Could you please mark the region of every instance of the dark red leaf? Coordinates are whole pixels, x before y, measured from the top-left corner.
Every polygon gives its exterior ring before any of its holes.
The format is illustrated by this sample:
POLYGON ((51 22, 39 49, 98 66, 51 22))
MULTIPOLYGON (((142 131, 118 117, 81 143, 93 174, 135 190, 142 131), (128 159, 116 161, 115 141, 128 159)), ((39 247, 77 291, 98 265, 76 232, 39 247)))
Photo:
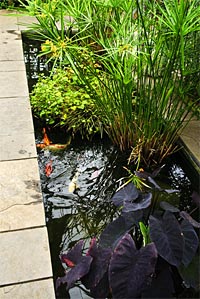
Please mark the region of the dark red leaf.
POLYGON ((150 298, 155 299, 155 298, 159 299, 164 298, 174 298, 173 293, 174 295, 175 290, 174 289, 174 282, 172 277, 173 277, 170 265, 160 257, 157 260, 156 269, 152 281, 150 285, 142 294, 142 298, 150 298))
POLYGON ((90 271, 83 279, 82 281, 86 288, 90 289, 95 288, 100 281, 103 277, 108 268, 112 251, 110 248, 102 248, 101 246, 97 246, 96 239, 93 239, 92 241, 89 249, 87 255, 89 254, 93 259, 91 266, 90 271))
POLYGON ((62 256, 62 262, 64 262, 68 267, 73 268, 75 265, 72 261, 62 256))
POLYGON ((59 288, 62 284, 66 285, 66 290, 71 289, 69 288, 73 287, 74 283, 79 280, 88 273, 92 261, 92 257, 90 256, 82 256, 78 263, 69 271, 67 272, 65 276, 58 278, 56 282, 56 288, 59 289, 59 288))
POLYGON ((76 265, 80 260, 82 256, 82 251, 84 242, 82 239, 75 244, 76 245, 66 253, 61 254, 61 260, 63 263, 67 263, 65 264, 70 267, 69 264, 74 265, 76 265))

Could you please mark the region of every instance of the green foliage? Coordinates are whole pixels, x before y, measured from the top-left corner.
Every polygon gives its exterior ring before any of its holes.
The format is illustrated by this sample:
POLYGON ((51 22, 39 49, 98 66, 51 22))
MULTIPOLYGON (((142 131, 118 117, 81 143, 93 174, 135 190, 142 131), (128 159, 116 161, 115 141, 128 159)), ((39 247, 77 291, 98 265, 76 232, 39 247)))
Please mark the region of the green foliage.
POLYGON ((199 74, 198 52, 195 52, 198 47, 199 33, 199 15, 200 9, 199 0, 154 1, 86 0, 45 1, 45 5, 41 4, 39 0, 35 1, 35 9, 31 6, 33 2, 28 0, 29 7, 36 15, 38 23, 30 28, 35 31, 34 37, 44 41, 41 55, 47 55, 52 62, 61 66, 70 64, 82 83, 86 91, 94 101, 95 105, 101 113, 101 120, 107 133, 111 139, 122 151, 133 149, 129 160, 136 162, 140 161, 148 166, 161 163, 165 158, 176 150, 176 142, 181 131, 193 115, 196 109, 195 103, 198 97, 191 97, 191 92, 198 90, 197 83, 191 84, 192 78, 199 74), (81 53, 86 53, 90 63, 83 68, 84 57, 81 53), (96 77, 96 85, 91 84, 90 76, 96 77), (194 47, 194 51, 189 51, 188 40, 194 47), (60 24, 60 29, 58 29, 58 19, 60 24), (71 16, 70 20, 64 16, 71 16), (98 75, 101 68, 101 76, 98 75))
POLYGON ((1 0, 0 3, 0 9, 14 8, 17 4, 19 4, 17 0, 1 0))
POLYGON ((185 38, 198 31, 199 27, 197 22, 198 18, 199 8, 196 1, 190 7, 190 1, 171 2, 167 0, 161 7, 156 1, 148 2, 128 1, 124 7, 120 1, 108 1, 104 4, 100 1, 90 1, 89 8, 77 16, 78 8, 73 16, 80 27, 80 34, 76 33, 79 39, 87 32, 91 43, 87 46, 83 43, 87 50, 93 52, 104 71, 103 79, 99 77, 90 64, 90 72, 96 75, 102 93, 101 97, 93 90, 81 66, 79 51, 75 51, 69 46, 66 63, 72 62, 72 66, 90 89, 94 96, 96 105, 100 108, 104 120, 108 125, 106 129, 113 142, 123 150, 133 148, 130 159, 135 162, 141 161, 147 165, 155 163, 161 163, 164 158, 174 152, 178 135, 189 120, 188 114, 193 111, 194 102, 187 97, 187 88, 185 84, 186 54, 185 48, 186 42, 185 38), (86 23, 82 20, 87 12, 86 23))
MULTIPOLYGON (((71 68, 63 69, 56 69, 55 73, 50 77, 46 77, 42 76, 40 77, 31 94, 31 103, 34 115, 44 120, 47 124, 54 125, 64 126, 73 133, 79 132, 82 135, 89 138, 96 133, 100 131, 101 127, 99 121, 97 109, 96 110, 93 102, 78 78, 71 68)), ((91 78, 91 84, 95 85, 95 78, 91 78)))
POLYGON ((143 238, 143 246, 145 246, 150 243, 151 243, 151 241, 149 233, 150 229, 149 226, 145 226, 145 225, 141 220, 139 223, 140 230, 143 238))

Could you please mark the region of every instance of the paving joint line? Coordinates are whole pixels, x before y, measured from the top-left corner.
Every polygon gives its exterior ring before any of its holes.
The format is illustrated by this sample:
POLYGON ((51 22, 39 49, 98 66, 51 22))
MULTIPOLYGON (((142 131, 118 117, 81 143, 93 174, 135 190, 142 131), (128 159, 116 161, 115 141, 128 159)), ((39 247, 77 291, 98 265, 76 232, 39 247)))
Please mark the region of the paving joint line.
POLYGON ((43 281, 45 280, 52 279, 52 277, 50 276, 46 276, 48 277, 37 278, 35 279, 22 281, 10 283, 6 284, 0 285, 0 288, 2 288, 6 287, 19 285, 23 284, 27 284, 33 282, 43 281))
POLYGON ((0 231, 0 235, 1 234, 7 233, 5 234, 12 232, 24 231, 28 230, 32 230, 40 228, 46 228, 47 230, 47 227, 45 223, 44 225, 42 225, 31 227, 22 228, 14 229, 10 230, 0 231))

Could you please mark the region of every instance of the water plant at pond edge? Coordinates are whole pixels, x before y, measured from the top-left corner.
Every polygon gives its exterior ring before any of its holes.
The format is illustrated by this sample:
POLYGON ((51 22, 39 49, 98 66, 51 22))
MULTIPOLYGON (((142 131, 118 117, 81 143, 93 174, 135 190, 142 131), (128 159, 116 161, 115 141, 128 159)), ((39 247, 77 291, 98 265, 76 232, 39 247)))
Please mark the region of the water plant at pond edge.
MULTIPOLYGON (((187 288, 191 287, 199 291, 198 272, 198 254, 199 240, 196 230, 200 228, 200 223, 198 223, 187 213, 162 200, 156 208, 149 193, 140 192, 132 183, 130 183, 115 194, 112 199, 113 203, 121 209, 121 215, 108 225, 97 240, 93 237, 89 249, 83 249, 84 245, 83 239, 76 243, 74 247, 67 252, 61 253, 61 258, 65 271, 65 275, 57 279, 57 295, 63 298, 70 298, 68 292, 71 287, 78 286, 82 289, 86 288, 86 293, 94 298, 174 298, 174 296, 180 296, 180 289, 178 286, 182 280, 187 288)), ((194 194, 195 200, 199 207, 200 197, 194 194)))
MULTIPOLYGON (((79 1, 67 0, 59 3, 59 16, 61 24, 61 30, 56 29, 56 34, 53 36, 54 26, 47 29, 43 23, 48 24, 48 12, 42 22, 39 18, 37 37, 43 40, 50 40, 51 47, 43 49, 43 54, 50 54, 51 59, 55 58, 56 61, 60 61, 60 65, 70 64, 84 85, 99 110, 104 128, 113 142, 119 146, 121 150, 132 149, 131 159, 136 163, 138 158, 148 166, 155 163, 159 164, 176 149, 175 144, 178 136, 193 114, 195 104, 187 97, 188 87, 186 77, 190 73, 188 60, 197 59, 194 57, 188 58, 187 40, 191 41, 194 34, 198 34, 199 27, 198 22, 199 6, 197 1, 172 1, 168 0, 161 4, 157 1, 123 1, 119 0, 111 1, 79 1), (92 84, 89 74, 97 79, 98 88, 92 84), (64 21, 64 14, 71 16, 73 21, 64 21), (90 62, 83 68, 86 53, 90 62), (72 37, 69 33, 72 28, 76 30, 72 37), (51 50, 53 45, 57 48, 56 52, 51 50), (99 67, 103 75, 99 76, 99 67), (62 47, 57 45, 62 41, 62 47)), ((40 5, 39 13, 35 15, 40 17, 40 5)))
MULTIPOLYGON (((47 125, 51 125, 63 127, 73 135, 78 132, 84 137, 91 138, 93 135, 102 131, 100 117, 91 98, 85 89, 78 77, 70 67, 63 69, 55 69, 53 75, 49 77, 40 76, 30 96, 31 104, 34 116, 44 121, 47 125)), ((97 87, 96 78, 91 76, 90 77, 90 82, 96 89, 97 87)))

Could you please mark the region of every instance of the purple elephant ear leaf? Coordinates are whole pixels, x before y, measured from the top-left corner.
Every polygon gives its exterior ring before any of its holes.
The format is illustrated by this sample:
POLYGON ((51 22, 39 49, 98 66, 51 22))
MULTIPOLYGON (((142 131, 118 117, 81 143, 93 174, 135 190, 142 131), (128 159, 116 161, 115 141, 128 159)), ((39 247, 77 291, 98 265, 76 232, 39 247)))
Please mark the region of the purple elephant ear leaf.
POLYGON ((91 245, 87 253, 87 257, 89 254, 93 259, 90 269, 89 273, 85 276, 83 277, 82 282, 88 290, 96 287, 107 271, 112 251, 110 248, 107 248, 97 247, 96 239, 92 239, 91 245))
POLYGON ((66 289, 66 285, 61 283, 60 280, 60 278, 57 278, 56 283, 55 294, 56 292, 56 298, 61 298, 70 299, 70 297, 69 290, 66 289))
POLYGON ((191 262, 188 266, 189 267, 185 267, 182 263, 178 269, 179 273, 186 284, 191 287, 194 288, 197 292, 200 291, 199 274, 199 261, 200 261, 199 257, 199 253, 197 253, 191 262))
POLYGON ((128 227, 132 227, 133 225, 134 224, 138 226, 140 221, 142 221, 143 217, 143 210, 139 210, 135 211, 127 212, 127 213, 122 211, 121 215, 122 215, 125 221, 125 226, 128 227))
POLYGON ((124 201, 133 201, 138 198, 139 194, 138 190, 137 189, 133 183, 130 183, 115 193, 113 197, 112 198, 112 202, 113 202, 115 206, 122 206, 124 201))
POLYGON ((175 266, 179 266, 182 260, 183 254, 184 239, 183 238, 181 229, 179 224, 175 216, 170 212, 166 211, 164 214, 162 219, 160 220, 156 218, 151 215, 149 218, 150 232, 150 236, 151 240, 155 243, 157 249, 160 256, 170 263, 170 264, 175 266))
POLYGON ((155 246, 153 243, 149 244, 138 251, 132 238, 128 233, 118 243, 111 258, 109 270, 109 279, 113 298, 136 298, 140 297, 145 285, 154 271, 157 258, 157 251, 155 246))
POLYGON ((95 255, 95 254, 97 251, 97 244, 95 236, 94 238, 92 238, 90 242, 90 246, 87 252, 86 253, 87 257, 89 255, 90 256, 95 255))
POLYGON ((148 177, 154 178, 159 174, 161 170, 165 165, 162 165, 162 166, 156 169, 151 173, 144 171, 134 171, 135 175, 136 175, 140 178, 144 178, 145 179, 150 178, 148 177))
POLYGON ((97 286, 91 289, 90 290, 91 296, 94 298, 110 298, 109 293, 110 295, 110 289, 108 277, 108 272, 106 272, 103 277, 97 285, 97 286))
POLYGON ((167 298, 169 299, 174 298, 174 295, 173 295, 175 291, 174 288, 174 283, 172 278, 172 274, 168 263, 168 267, 164 267, 159 271, 157 271, 153 278, 151 285, 142 293, 142 298, 156 298, 160 299, 163 298, 167 298))
POLYGON ((138 177, 144 179, 149 179, 147 178, 151 176, 151 173, 144 171, 134 171, 134 174, 138 177))
POLYGON ((200 228, 200 223, 193 219, 187 212, 183 211, 181 211, 180 214, 180 216, 184 219, 188 220, 194 227, 199 228, 200 228))
POLYGON ((124 202, 124 207, 122 211, 123 212, 127 213, 128 212, 135 211, 147 208, 151 203, 152 195, 151 193, 143 194, 141 193, 136 201, 131 202, 127 200, 125 201, 124 202))
POLYGON ((100 236, 99 242, 99 246, 103 247, 104 248, 114 248, 120 239, 133 227, 133 223, 129 222, 127 223, 124 217, 123 216, 119 216, 119 217, 109 224, 104 230, 100 236))
POLYGON ((151 175, 152 178, 155 178, 165 166, 165 164, 162 165, 153 171, 151 175))
POLYGON ((152 177, 148 177, 148 181, 157 189, 161 191, 162 191, 162 189, 155 181, 152 177))
POLYGON ((199 239, 192 225, 187 220, 183 220, 181 223, 181 228, 184 238, 184 246, 182 263, 187 267, 190 263, 195 255, 199 245, 199 239))
POLYGON ((75 266, 80 260, 82 256, 82 252, 84 241, 82 240, 80 240, 66 253, 61 254, 61 262, 65 263, 67 266, 71 268, 75 266))
POLYGON ((194 190, 191 196, 194 203, 200 208, 200 195, 195 191, 194 190))
POLYGON ((92 261, 92 257, 90 256, 82 256, 78 264, 65 274, 65 276, 61 277, 58 278, 56 284, 56 288, 59 288, 62 284, 66 285, 66 290, 67 290, 73 287, 74 283, 79 280, 89 272, 90 266, 92 261))
POLYGON ((173 213, 180 212, 180 210, 169 203, 165 201, 161 201, 160 204, 160 206, 163 210, 168 211, 173 213))

